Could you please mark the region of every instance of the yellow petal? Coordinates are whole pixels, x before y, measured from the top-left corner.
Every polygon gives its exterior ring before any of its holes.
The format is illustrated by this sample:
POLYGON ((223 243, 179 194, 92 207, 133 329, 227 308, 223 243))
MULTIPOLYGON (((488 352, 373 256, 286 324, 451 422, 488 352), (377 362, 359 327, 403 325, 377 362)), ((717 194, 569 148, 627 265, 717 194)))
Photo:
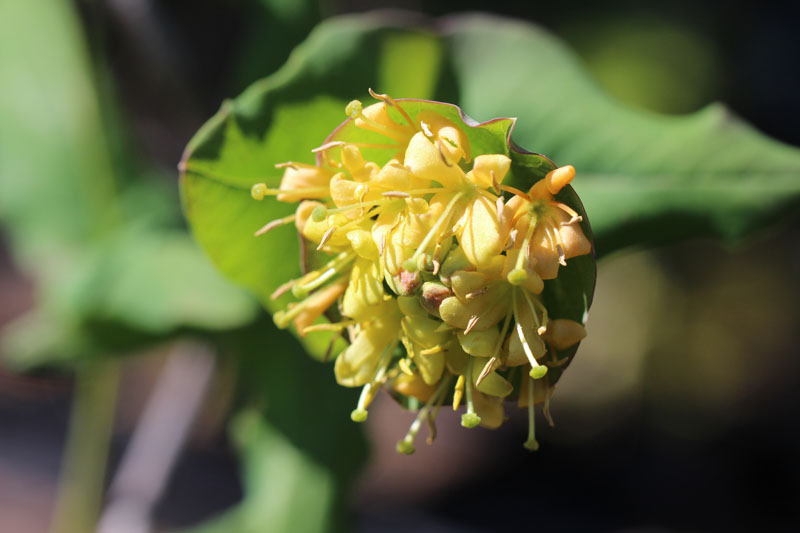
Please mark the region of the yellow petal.
POLYGON ((586 331, 583 325, 575 321, 567 319, 553 319, 548 322, 546 331, 542 337, 551 347, 557 350, 564 350, 574 345, 586 337, 586 331))
POLYGON ((466 221, 458 237, 462 248, 469 261, 479 269, 490 264, 494 257, 498 256, 505 246, 508 232, 499 224, 495 202, 479 194, 467 208, 466 221))
POLYGON ((414 175, 409 169, 405 167, 397 160, 393 159, 383 167, 375 177, 375 184, 388 191, 405 191, 415 189, 425 189, 430 188, 430 180, 425 180, 414 175))
POLYGON ((473 316, 478 318, 472 329, 480 331, 488 329, 492 327, 505 317, 511 304, 508 284, 503 282, 488 284, 486 293, 464 302, 454 296, 444 299, 439 308, 439 312, 443 321, 453 327, 460 329, 466 329, 473 316))
POLYGON ((477 185, 485 189, 492 188, 495 181, 500 184, 506 175, 510 167, 511 161, 507 156, 500 154, 485 154, 476 156, 473 168, 467 175, 468 179, 477 185))
POLYGON ((497 328, 491 328, 487 330, 472 330, 466 335, 461 331, 457 332, 458 341, 465 352, 476 357, 489 358, 493 356, 499 340, 500 336, 499 332, 497 328))
POLYGON ((448 165, 445 161, 441 152, 422 132, 418 132, 410 140, 404 159, 404 165, 408 168, 419 178, 435 181, 447 188, 455 188, 464 183, 466 179, 462 170, 458 165, 448 165))
POLYGON ((372 380, 377 370, 377 366, 385 350, 390 349, 397 337, 397 322, 389 317, 385 317, 371 323, 359 331, 352 344, 337 357, 334 369, 337 381, 341 385, 351 387, 361 386, 372 380))
POLYGON ((421 402, 427 402, 436 390, 435 385, 430 385, 426 384, 422 377, 416 374, 412 375, 402 373, 392 382, 392 388, 399 393, 408 396, 417 398, 421 402))
POLYGON ((276 196, 278 201, 289 202, 296 202, 303 199, 325 198, 329 195, 326 189, 333 174, 331 171, 320 167, 299 163, 292 163, 291 166, 287 166, 281 181, 280 189, 290 189, 297 192, 282 193, 276 196))
POLYGON ((377 261, 379 257, 378 249, 373 240, 370 232, 363 229, 358 229, 347 232, 346 236, 355 252, 362 258, 372 261, 377 261))
MULTIPOLYGON (((538 332, 537 322, 534 320, 532 312, 524 297, 518 297, 518 311, 516 318, 523 331, 523 335, 537 361, 546 354, 546 350, 545 345, 538 332)), ((516 366, 530 364, 515 326, 511 331, 507 349, 507 355, 504 361, 508 366, 516 366)), ((541 319, 537 311, 537 318, 541 319)))
POLYGON ((478 391, 473 391, 473 401, 476 413, 480 416, 481 420, 480 425, 490 429, 495 429, 501 426, 505 420, 505 412, 502 398, 493 396, 486 395, 478 391))
POLYGON ((440 114, 430 110, 424 110, 416 115, 415 121, 423 130, 427 129, 431 134, 433 138, 441 148, 445 156, 450 164, 456 164, 463 157, 468 163, 471 158, 471 150, 469 141, 465 133, 452 122, 440 114))
POLYGON ((450 278, 451 287, 456 296, 463 301, 469 301, 467 295, 474 294, 485 288, 487 281, 486 277, 483 273, 474 271, 456 271, 450 278))
POLYGON ((346 280, 331 284, 315 292, 304 301, 302 311, 293 319, 293 323, 300 337, 305 337, 304 329, 314 323, 344 292, 347 286, 346 280))
POLYGON ((533 380, 527 377, 522 378, 517 404, 519 408, 524 408, 528 406, 528 387, 530 387, 532 382, 534 383, 534 405, 539 404, 544 402, 548 396, 551 398, 555 388, 549 384, 548 378, 533 380))
POLYGON ((441 322, 422 316, 405 316, 401 322, 402 330, 407 337, 423 349, 429 349, 446 343, 449 340, 451 333, 438 331, 441 322))

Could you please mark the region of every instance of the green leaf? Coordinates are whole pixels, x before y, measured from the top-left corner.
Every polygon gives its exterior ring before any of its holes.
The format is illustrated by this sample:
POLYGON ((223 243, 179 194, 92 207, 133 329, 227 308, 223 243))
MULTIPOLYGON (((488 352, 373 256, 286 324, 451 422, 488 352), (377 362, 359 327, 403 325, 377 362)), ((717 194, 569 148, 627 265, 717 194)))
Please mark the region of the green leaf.
POLYGON ((95 86, 93 69, 84 45, 80 24, 69 4, 33 0, 29 2, 6 2, 0 5, 0 103, 0 215, 15 259, 36 281, 38 308, 4 332, 3 353, 18 368, 49 362, 64 362, 76 357, 137 347, 182 332, 214 331, 237 328, 252 321, 257 310, 252 299, 216 273, 186 234, 174 228, 179 220, 177 196, 139 169, 128 168, 114 157, 103 115, 109 114, 95 86), (120 174, 135 175, 136 181, 121 186, 120 174))
POLYGON ((521 145, 547 155, 559 165, 573 164, 579 172, 574 184, 591 218, 597 252, 603 255, 625 246, 668 243, 701 235, 733 240, 774 222, 797 207, 800 196, 800 150, 766 138, 717 103, 697 113, 681 117, 657 115, 628 108, 604 94, 588 76, 574 53, 548 32, 527 24, 472 15, 449 19, 444 32, 450 66, 460 90, 460 105, 478 119, 500 116, 516 116, 519 120, 513 137, 521 145))
POLYGON ((32 266, 53 247, 61 249, 83 245, 87 240, 107 235, 117 221, 116 188, 86 50, 83 45, 79 24, 68 3, 32 2, 3 2, 0 6, 0 108, 0 214, 16 248, 32 266))
POLYGON ((337 386, 333 379, 330 367, 307 357, 298 341, 276 327, 268 316, 262 316, 249 327, 219 336, 223 365, 234 365, 237 377, 237 404, 242 408, 233 419, 230 429, 232 439, 242 459, 241 469, 246 495, 238 506, 198 528, 200 532, 259 531, 349 531, 347 493, 367 455, 365 440, 360 426, 349 419, 349 412, 356 404, 358 392, 337 386))
POLYGON ((312 533, 331 531, 333 515, 332 503, 337 500, 337 486, 331 471, 322 468, 289 441, 277 430, 253 411, 245 411, 238 414, 232 423, 232 434, 242 460, 245 498, 237 507, 190 530, 194 533, 222 533, 234 531, 244 533, 256 533, 268 530, 278 533, 300 531, 312 533))

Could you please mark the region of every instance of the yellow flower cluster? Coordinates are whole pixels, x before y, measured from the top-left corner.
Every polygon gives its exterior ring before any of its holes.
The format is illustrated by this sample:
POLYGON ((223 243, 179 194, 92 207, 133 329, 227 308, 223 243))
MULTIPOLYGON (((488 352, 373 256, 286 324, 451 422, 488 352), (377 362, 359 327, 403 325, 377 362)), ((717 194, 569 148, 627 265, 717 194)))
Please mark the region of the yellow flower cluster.
POLYGON ((466 405, 462 426, 498 428, 505 420, 504 399, 516 393, 520 407, 528 407, 530 426, 526 448, 536 449, 532 407, 539 402, 548 402, 553 389, 546 378, 550 351, 567 349, 585 337, 584 325, 567 319, 550 319, 540 298, 545 280, 554 279, 568 258, 590 253, 592 245, 581 230, 579 214, 553 197, 576 175, 572 166, 555 169, 525 192, 503 184, 513 161, 504 154, 481 154, 473 158, 468 137, 459 126, 433 110, 421 110, 413 118, 401 107, 403 102, 372 93, 378 102, 364 109, 359 101, 352 101, 345 110, 356 128, 385 139, 385 144, 334 141, 317 148, 318 165, 283 162, 284 174, 279 190, 257 183, 250 192, 257 201, 274 194, 279 201, 299 202, 295 215, 267 224, 258 234, 292 221, 301 235, 331 259, 321 267, 280 287, 279 295, 290 290, 299 301, 274 316, 279 328, 294 326, 301 337, 318 330, 341 331, 349 344, 335 360, 335 376, 340 385, 364 388, 351 419, 361 422, 367 418, 367 408, 381 387, 407 399, 420 410, 407 435, 397 444, 400 452, 413 453, 415 437, 423 423, 432 424, 445 399, 457 410, 463 399, 466 405), (367 160, 363 154, 375 148, 397 150, 393 158, 382 164, 367 160))

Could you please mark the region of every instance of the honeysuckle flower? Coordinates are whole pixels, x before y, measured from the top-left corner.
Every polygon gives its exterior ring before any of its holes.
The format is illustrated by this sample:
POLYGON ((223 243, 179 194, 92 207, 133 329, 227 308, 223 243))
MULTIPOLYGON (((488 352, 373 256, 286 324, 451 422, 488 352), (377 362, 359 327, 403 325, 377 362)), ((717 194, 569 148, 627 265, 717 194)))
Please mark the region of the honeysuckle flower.
MULTIPOLYGON (((395 99, 369 91, 378 102, 367 107, 355 100, 346 106, 347 121, 316 149, 317 164, 279 163, 284 175, 277 190, 258 182, 250 192, 257 201, 272 195, 285 202, 299 202, 295 214, 265 224, 256 236, 291 223, 306 242, 306 249, 323 255, 322 266, 282 285, 273 296, 278 297, 289 292, 298 300, 273 315, 279 328, 294 327, 301 337, 324 331, 348 342, 336 356, 334 374, 339 385, 363 388, 350 418, 358 423, 367 419, 369 404, 382 388, 418 413, 397 450, 412 454, 416 437, 424 423, 431 429, 429 443, 435 436, 435 419, 445 401, 458 410, 463 402, 462 426, 497 428, 505 421, 508 399, 528 409, 529 433, 525 447, 536 450, 534 406, 543 403, 546 418, 556 378, 547 369, 560 373, 586 332, 581 322, 547 312, 548 284, 560 282, 559 270, 568 260, 591 252, 591 242, 583 231, 581 210, 563 194, 576 174, 571 166, 555 168, 539 180, 530 180, 524 167, 514 168, 514 157, 531 157, 507 146, 503 153, 481 153, 468 135, 474 126, 459 122, 447 104, 395 99), (534 185, 521 190, 504 182, 519 183, 520 175, 534 185)), ((558 285, 557 296, 570 290, 558 285)), ((551 165, 539 155, 539 164, 551 165)))

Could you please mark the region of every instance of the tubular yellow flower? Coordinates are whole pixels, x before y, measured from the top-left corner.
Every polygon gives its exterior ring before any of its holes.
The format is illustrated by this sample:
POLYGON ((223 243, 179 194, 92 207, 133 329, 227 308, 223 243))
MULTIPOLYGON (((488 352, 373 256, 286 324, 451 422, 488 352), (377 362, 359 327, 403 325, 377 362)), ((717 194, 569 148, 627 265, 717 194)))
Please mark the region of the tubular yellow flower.
MULTIPOLYGON (((531 156, 507 147, 503 153, 483 153, 484 142, 472 140, 470 127, 461 116, 461 125, 450 105, 410 100, 400 101, 369 91, 378 102, 365 108, 357 99, 345 106, 349 119, 316 149, 317 164, 283 163, 284 175, 278 190, 257 182, 250 192, 257 201, 273 195, 280 201, 299 203, 295 214, 267 223, 256 236, 292 222, 310 250, 326 255, 321 267, 281 286, 274 297, 290 292, 299 300, 274 316, 278 327, 294 326, 301 337, 317 331, 339 332, 348 343, 335 360, 334 373, 340 385, 363 388, 351 418, 361 423, 374 396, 384 387, 419 413, 405 437, 398 444, 399 452, 412 454, 417 433, 425 422, 435 437, 435 418, 445 401, 456 409, 464 404, 463 427, 499 427, 505 419, 505 401, 512 398, 529 410, 530 431, 525 447, 536 450, 533 405, 549 401, 555 381, 586 332, 582 324, 564 315, 550 319, 549 302, 566 289, 548 293, 548 284, 560 281, 559 272, 568 259, 591 253, 591 242, 584 233, 582 208, 563 193, 576 175, 572 166, 556 168, 531 184, 528 167, 515 165, 515 159, 531 156), (527 179, 526 192, 504 182, 518 183, 527 179)), ((537 165, 552 165, 539 155, 537 165)))

